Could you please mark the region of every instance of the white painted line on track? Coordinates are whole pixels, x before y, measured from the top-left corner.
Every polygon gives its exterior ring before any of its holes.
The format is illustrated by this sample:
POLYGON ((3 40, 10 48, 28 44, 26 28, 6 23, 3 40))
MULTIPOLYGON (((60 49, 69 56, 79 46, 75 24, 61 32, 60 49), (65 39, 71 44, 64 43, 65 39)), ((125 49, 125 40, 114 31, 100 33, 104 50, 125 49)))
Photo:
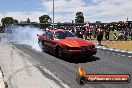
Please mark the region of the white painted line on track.
POLYGON ((41 70, 42 69, 48 74, 54 78, 60 83, 61 83, 62 86, 66 88, 71 88, 66 84, 61 81, 63 80, 61 80, 51 72, 43 66, 40 66, 41 70))
POLYGON ((114 51, 120 51, 118 49, 114 51))
POLYGON ((127 56, 130 58, 132 58, 132 56, 127 56))
POLYGON ((132 54, 132 51, 128 51, 129 54, 132 54))
POLYGON ((122 50, 114 48, 107 48, 104 46, 100 46, 96 45, 95 47, 97 48, 106 50, 119 52, 124 53, 132 54, 132 51, 122 50))

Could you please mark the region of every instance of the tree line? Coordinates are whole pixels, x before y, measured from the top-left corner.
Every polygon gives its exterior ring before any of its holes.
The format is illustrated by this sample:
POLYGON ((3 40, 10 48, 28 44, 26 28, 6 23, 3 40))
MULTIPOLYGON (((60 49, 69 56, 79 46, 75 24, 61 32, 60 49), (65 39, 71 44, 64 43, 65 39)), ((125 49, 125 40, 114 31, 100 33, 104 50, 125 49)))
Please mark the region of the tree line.
MULTIPOLYGON (((10 24, 21 23, 32 23, 28 17, 26 21, 20 21, 20 22, 16 19, 15 19, 12 17, 5 17, 1 19, 1 22, 3 27, 10 24)), ((43 15, 39 17, 39 22, 42 23, 52 23, 52 20, 50 16, 48 15, 43 15)), ((84 17, 82 12, 77 12, 75 18, 75 23, 84 23, 84 17)))

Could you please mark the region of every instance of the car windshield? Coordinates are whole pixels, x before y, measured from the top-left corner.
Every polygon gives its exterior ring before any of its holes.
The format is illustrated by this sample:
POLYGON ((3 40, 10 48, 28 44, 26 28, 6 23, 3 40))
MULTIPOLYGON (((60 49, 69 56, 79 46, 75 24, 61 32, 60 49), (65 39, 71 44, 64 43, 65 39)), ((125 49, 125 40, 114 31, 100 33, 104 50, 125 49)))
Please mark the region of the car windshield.
POLYGON ((67 37, 75 37, 75 34, 71 32, 67 31, 59 31, 54 33, 54 38, 57 39, 65 39, 67 37))

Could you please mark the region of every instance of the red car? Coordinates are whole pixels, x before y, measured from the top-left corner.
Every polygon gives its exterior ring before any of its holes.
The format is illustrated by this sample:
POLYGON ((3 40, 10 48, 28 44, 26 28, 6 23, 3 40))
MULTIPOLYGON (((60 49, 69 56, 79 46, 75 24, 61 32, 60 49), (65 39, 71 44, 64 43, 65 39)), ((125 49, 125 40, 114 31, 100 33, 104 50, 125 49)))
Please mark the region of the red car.
POLYGON ((41 35, 38 35, 37 33, 38 39, 38 43, 42 45, 43 51, 49 52, 54 54, 55 55, 60 58, 69 57, 69 56, 72 57, 76 57, 74 58, 78 57, 91 56, 95 54, 96 54, 97 50, 98 49, 96 49, 94 44, 88 41, 86 41, 82 39, 75 36, 75 34, 66 30, 49 30, 47 31, 41 35))

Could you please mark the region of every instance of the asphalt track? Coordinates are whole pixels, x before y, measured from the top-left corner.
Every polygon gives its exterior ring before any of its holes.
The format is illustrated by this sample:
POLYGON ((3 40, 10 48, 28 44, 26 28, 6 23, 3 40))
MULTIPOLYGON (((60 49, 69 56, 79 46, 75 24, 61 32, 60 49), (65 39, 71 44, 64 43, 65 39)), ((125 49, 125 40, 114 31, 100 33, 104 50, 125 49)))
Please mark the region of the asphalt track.
MULTIPOLYGON (((84 58, 79 58, 75 60, 72 60, 72 58, 70 58, 66 60, 60 59, 53 56, 49 54, 42 52, 37 51, 33 49, 29 46, 25 45, 14 44, 17 48, 30 55, 32 58, 30 61, 41 71, 43 75, 55 81, 57 84, 62 85, 58 80, 54 78, 43 70, 47 69, 51 72, 57 77, 64 83, 68 85, 69 87, 74 88, 132 88, 132 82, 131 82, 128 84, 86 84, 82 86, 77 83, 76 80, 76 71, 77 67, 81 64, 87 72, 89 74, 130 74, 132 77, 132 57, 125 55, 124 55, 121 53, 112 52, 112 51, 98 49, 98 51, 96 55, 92 57, 84 58), (44 65, 45 68, 43 68, 44 65)), ((63 86, 61 87, 63 88, 63 86)))

